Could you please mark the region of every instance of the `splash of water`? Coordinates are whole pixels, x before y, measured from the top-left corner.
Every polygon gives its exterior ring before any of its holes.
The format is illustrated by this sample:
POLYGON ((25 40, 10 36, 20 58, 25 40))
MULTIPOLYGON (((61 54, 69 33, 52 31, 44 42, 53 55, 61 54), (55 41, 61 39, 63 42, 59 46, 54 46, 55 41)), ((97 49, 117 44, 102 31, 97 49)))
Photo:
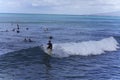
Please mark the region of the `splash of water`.
POLYGON ((62 57, 67 57, 73 55, 80 55, 84 56, 93 55, 97 55, 105 53, 105 51, 116 51, 119 47, 118 48, 119 43, 112 37, 108 37, 110 38, 105 38, 101 40, 97 41, 84 41, 86 42, 82 41, 84 42, 75 43, 71 42, 72 43, 64 43, 54 44, 53 47, 53 53, 55 56, 62 57))

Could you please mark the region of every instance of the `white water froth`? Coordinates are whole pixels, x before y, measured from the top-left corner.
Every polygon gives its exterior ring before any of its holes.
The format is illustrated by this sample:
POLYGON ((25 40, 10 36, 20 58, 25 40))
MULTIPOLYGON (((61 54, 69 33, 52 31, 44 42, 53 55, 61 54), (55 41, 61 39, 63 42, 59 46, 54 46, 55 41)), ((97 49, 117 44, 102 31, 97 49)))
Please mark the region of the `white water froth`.
POLYGON ((80 55, 84 56, 93 55, 98 55, 106 52, 107 51, 115 51, 119 48, 118 45, 119 45, 117 41, 112 37, 108 37, 110 38, 105 38, 101 40, 97 41, 89 41, 77 43, 71 43, 73 42, 69 43, 64 43, 54 44, 53 47, 53 55, 57 56, 58 57, 67 57, 73 55, 80 55))

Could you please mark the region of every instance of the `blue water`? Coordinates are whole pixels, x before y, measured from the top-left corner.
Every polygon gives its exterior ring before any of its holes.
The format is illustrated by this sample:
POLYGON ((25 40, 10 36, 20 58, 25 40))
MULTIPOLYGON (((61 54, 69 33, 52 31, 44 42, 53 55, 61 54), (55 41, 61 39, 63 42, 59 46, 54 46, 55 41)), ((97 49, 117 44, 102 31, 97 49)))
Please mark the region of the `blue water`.
MULTIPOLYGON (((74 15, 63 15, 33 14, 0 14, 0 55, 0 80, 120 80, 120 49, 115 47, 118 46, 119 48, 120 39, 120 17, 100 16, 88 16, 82 15, 84 16, 74 15), (65 52, 58 52, 63 56, 49 56, 39 47, 42 43, 44 45, 47 43, 49 36, 53 36, 53 41, 52 39, 53 46, 56 45, 58 50, 62 50, 65 52), (20 33, 16 33, 16 31, 12 31, 13 28, 17 29, 17 23, 20 27, 20 33), (30 38, 34 41, 32 42, 23 42, 24 38, 30 38), (101 43, 99 47, 97 43, 101 43), (27 31, 26 28, 30 28, 27 31), (46 28, 48 28, 48 31, 46 31, 46 28), (73 46, 73 43, 77 43, 75 44, 73 46), (63 46, 58 46, 61 44, 63 46), (80 46, 83 45, 84 43, 84 46, 80 46), (67 47, 66 45, 67 42, 67 47), (79 51, 82 50, 84 51, 79 51), (67 54, 68 56, 65 55, 67 54)), ((57 51, 56 53, 53 54, 57 54, 57 51)))

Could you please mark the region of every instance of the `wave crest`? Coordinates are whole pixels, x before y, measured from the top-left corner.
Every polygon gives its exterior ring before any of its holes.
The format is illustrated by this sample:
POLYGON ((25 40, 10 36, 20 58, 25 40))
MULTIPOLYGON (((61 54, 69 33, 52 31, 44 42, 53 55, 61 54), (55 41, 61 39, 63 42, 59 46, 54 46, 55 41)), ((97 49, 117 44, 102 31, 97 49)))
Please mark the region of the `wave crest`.
POLYGON ((104 53, 106 52, 104 51, 116 51, 119 47, 118 48, 119 43, 112 37, 108 37, 110 38, 105 38, 101 40, 97 41, 88 41, 77 43, 71 43, 73 42, 69 43, 64 43, 54 44, 53 47, 53 54, 58 57, 67 57, 71 55, 80 55, 84 56, 93 55, 98 55, 104 53))

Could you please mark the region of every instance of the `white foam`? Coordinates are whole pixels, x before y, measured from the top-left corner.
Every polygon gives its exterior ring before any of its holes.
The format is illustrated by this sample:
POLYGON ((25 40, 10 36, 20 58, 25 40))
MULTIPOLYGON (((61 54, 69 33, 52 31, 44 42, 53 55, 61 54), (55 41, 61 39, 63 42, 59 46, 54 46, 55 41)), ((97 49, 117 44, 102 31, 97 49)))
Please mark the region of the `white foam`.
POLYGON ((53 54, 59 57, 67 57, 71 55, 80 55, 84 56, 93 55, 98 55, 104 53, 106 52, 104 51, 115 51, 119 48, 118 45, 119 45, 117 41, 112 37, 108 37, 110 38, 105 38, 101 40, 97 41, 89 41, 77 43, 72 43, 74 42, 69 43, 65 43, 53 44, 53 54))

